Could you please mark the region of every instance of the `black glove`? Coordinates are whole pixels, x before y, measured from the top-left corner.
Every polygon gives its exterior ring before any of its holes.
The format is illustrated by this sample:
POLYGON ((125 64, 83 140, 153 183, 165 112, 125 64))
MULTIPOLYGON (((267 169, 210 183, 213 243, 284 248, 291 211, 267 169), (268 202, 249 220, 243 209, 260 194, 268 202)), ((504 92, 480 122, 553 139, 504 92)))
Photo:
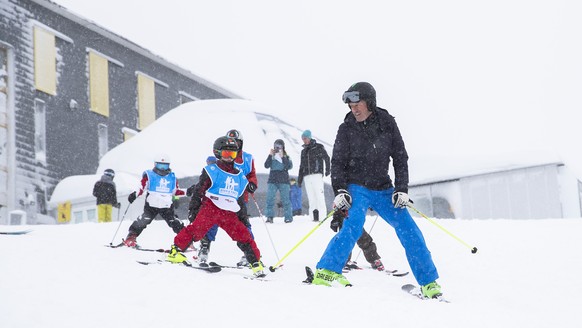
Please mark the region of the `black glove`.
POLYGON ((339 211, 339 210, 334 212, 333 217, 333 218, 330 224, 330 228, 335 232, 338 232, 341 228, 343 224, 343 220, 347 217, 345 211, 339 211))
POLYGON ((118 203, 111 205, 116 208, 120 208, 121 207, 121 203, 117 202, 118 203))
POLYGON ((325 176, 329 176, 330 175, 330 171, 329 170, 325 172, 325 176))
POLYGON ((195 189, 195 185, 193 185, 188 188, 187 188, 186 192, 186 196, 191 198, 194 193, 195 189))
POLYGON ((256 191, 257 187, 257 185, 255 183, 251 182, 249 182, 246 189, 247 189, 248 192, 253 193, 256 191))
POLYGON ((128 200, 130 204, 134 202, 137 197, 135 190, 134 193, 133 191, 130 195, 129 193, 128 200))

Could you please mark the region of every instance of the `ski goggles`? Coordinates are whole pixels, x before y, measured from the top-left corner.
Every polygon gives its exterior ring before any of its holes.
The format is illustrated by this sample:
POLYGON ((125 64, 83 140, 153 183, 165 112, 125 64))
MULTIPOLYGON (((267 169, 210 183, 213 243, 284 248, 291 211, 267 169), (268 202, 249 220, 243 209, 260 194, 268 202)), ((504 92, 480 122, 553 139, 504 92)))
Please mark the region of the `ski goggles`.
POLYGON ((234 150, 221 150, 221 154, 220 152, 222 158, 229 158, 235 159, 237 157, 238 151, 234 150))
POLYGON ((156 162, 155 165, 156 168, 160 170, 168 170, 170 165, 171 164, 167 163, 156 162))
POLYGON ((345 91, 342 97, 343 102, 346 103, 356 103, 360 101, 360 92, 358 91, 345 91))

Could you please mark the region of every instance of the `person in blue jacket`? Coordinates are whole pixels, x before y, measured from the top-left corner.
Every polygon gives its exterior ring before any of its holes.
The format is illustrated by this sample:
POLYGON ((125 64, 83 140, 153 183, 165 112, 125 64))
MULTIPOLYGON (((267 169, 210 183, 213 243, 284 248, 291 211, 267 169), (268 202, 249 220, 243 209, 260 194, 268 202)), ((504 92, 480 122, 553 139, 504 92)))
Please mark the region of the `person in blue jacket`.
POLYGON ((366 82, 359 82, 352 85, 343 95, 342 99, 349 107, 351 112, 347 114, 339 127, 333 149, 331 172, 332 186, 336 195, 333 204, 336 216, 344 216, 343 226, 330 242, 316 266, 317 269, 313 283, 328 286, 335 281, 345 286, 351 286, 350 282, 341 274, 344 265, 357 240, 361 236, 367 210, 372 207, 383 220, 393 227, 404 249, 411 269, 425 297, 432 298, 442 295, 441 288, 436 281, 439 276, 422 234, 406 208, 409 203, 408 188, 409 179, 408 164, 408 155, 402 137, 395 120, 386 110, 376 106, 376 92, 371 84, 366 82), (395 178, 394 183, 388 175, 391 158, 395 178))
POLYGON ((298 186, 297 181, 295 178, 290 178, 290 199, 292 207, 292 215, 294 216, 298 216, 302 215, 302 190, 300 186, 298 186))

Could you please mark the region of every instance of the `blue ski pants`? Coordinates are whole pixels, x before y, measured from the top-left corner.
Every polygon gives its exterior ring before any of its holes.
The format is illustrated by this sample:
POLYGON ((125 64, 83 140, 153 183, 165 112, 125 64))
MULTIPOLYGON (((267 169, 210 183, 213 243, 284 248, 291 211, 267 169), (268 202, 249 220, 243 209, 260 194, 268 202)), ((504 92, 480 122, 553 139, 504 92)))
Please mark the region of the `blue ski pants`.
POLYGON ((391 199, 394 188, 377 191, 368 189, 359 185, 351 184, 347 188, 352 197, 352 206, 349 211, 348 217, 344 220, 342 228, 331 240, 316 267, 320 269, 327 269, 340 274, 349 255, 361 234, 365 220, 366 213, 369 208, 375 210, 382 219, 395 229, 396 234, 405 250, 407 259, 413 274, 420 285, 425 285, 438 279, 438 273, 424 239, 422 233, 407 210, 400 208, 394 208, 391 199))

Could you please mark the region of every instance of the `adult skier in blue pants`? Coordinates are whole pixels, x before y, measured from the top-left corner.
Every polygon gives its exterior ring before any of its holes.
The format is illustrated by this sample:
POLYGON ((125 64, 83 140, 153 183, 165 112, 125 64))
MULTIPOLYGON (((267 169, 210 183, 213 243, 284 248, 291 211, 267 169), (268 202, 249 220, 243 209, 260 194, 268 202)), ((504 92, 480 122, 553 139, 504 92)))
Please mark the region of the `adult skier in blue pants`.
POLYGON ((317 269, 313 283, 328 286, 335 281, 345 286, 352 286, 341 273, 344 265, 357 240, 361 235, 368 208, 373 208, 381 218, 393 227, 405 251, 411 269, 420 286, 424 296, 431 298, 442 295, 441 288, 436 281, 439 276, 422 234, 406 208, 409 202, 408 191, 408 157, 402 137, 393 116, 383 109, 376 106, 376 93, 372 85, 366 82, 358 82, 350 87, 343 95, 343 101, 348 104, 350 110, 338 130, 333 150, 331 172, 332 186, 336 195, 334 202, 334 216, 349 216, 344 220, 342 229, 331 240, 317 265, 317 269), (391 158, 395 174, 394 185, 388 173, 391 158))

